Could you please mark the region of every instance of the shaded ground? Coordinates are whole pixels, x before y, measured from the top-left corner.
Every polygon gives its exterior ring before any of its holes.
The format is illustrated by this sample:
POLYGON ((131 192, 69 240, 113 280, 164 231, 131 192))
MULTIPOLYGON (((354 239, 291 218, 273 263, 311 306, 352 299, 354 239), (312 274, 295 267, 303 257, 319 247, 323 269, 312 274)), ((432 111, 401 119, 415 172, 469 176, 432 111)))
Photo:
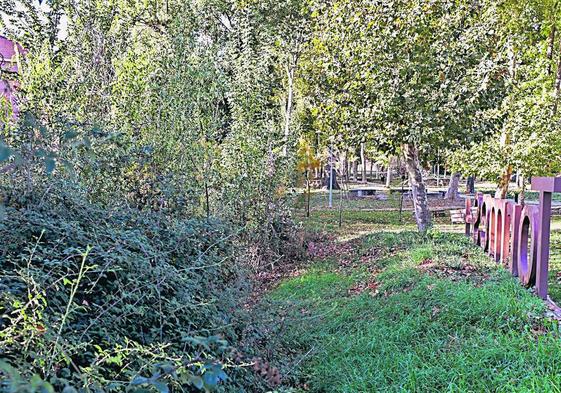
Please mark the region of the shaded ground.
POLYGON ((278 283, 273 283, 255 308, 257 322, 267 326, 267 333, 256 345, 266 348, 264 357, 278 373, 281 384, 271 381, 271 387, 280 392, 298 392, 497 391, 561 391, 561 344, 558 322, 544 317, 546 309, 543 303, 520 285, 508 272, 494 263, 460 234, 441 232, 441 228, 449 231, 460 230, 443 220, 437 222, 436 229, 423 238, 415 232, 412 217, 405 217, 400 225, 397 216, 386 213, 348 209, 343 212, 343 225, 338 227, 338 215, 324 210, 315 211, 310 219, 300 218, 308 232, 323 233, 308 242, 309 263, 296 269, 278 283))

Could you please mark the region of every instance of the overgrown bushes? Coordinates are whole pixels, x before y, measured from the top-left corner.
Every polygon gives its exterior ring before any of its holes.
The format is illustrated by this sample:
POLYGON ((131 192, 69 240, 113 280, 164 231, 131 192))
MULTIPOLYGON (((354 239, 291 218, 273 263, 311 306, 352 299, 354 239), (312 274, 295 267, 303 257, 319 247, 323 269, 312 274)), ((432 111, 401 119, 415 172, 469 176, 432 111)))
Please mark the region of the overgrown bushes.
POLYGON ((70 386, 86 387, 93 391, 121 389, 132 381, 136 385, 150 384, 162 392, 170 382, 195 388, 211 388, 223 379, 241 372, 232 362, 234 351, 240 363, 240 355, 233 350, 241 327, 243 294, 248 288, 243 279, 245 272, 239 257, 238 231, 216 220, 187 220, 171 219, 159 214, 119 208, 109 209, 85 202, 74 190, 67 192, 59 190, 48 194, 34 206, 16 205, 3 208, 0 224, 1 253, 0 258, 0 312, 2 316, 0 334, 0 358, 6 358, 15 370, 2 366, 5 374, 13 373, 11 383, 15 383, 15 371, 27 382, 36 374, 53 384, 57 390, 70 386))

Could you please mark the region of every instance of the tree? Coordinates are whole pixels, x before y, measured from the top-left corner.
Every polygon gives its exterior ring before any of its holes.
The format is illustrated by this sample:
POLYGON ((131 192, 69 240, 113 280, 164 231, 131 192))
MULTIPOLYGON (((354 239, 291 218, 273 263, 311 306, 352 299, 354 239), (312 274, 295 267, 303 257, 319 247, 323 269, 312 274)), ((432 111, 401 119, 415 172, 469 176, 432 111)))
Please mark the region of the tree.
POLYGON ((298 171, 304 175, 306 190, 307 199, 306 206, 306 217, 310 217, 311 182, 310 175, 315 169, 319 168, 321 164, 314 151, 310 143, 305 139, 301 138, 299 142, 298 155, 298 171))
POLYGON ((498 84, 492 63, 496 7, 493 2, 481 1, 434 2, 429 0, 368 2, 344 1, 319 2, 315 10, 316 24, 308 61, 306 78, 315 97, 316 114, 325 131, 330 133, 345 132, 360 141, 365 135, 377 145, 379 150, 391 153, 402 150, 414 196, 414 203, 418 228, 423 232, 431 225, 424 182, 420 163, 437 147, 464 145, 470 140, 479 121, 478 113, 494 103, 493 87, 498 84))
POLYGON ((455 169, 461 170, 465 174, 470 174, 497 182, 496 197, 505 198, 507 194, 511 177, 515 169, 523 177, 521 191, 523 195, 528 177, 539 175, 555 175, 561 171, 558 158, 561 153, 561 136, 557 125, 560 119, 558 109, 561 87, 561 41, 558 37, 559 24, 561 19, 561 11, 558 1, 502 1, 499 10, 499 21, 497 25, 496 62, 505 86, 495 107, 486 114, 487 119, 493 124, 492 131, 481 143, 474 144, 449 154, 449 161, 455 169))
POLYGON ((459 183, 461 175, 459 172, 456 172, 451 174, 448 189, 446 193, 445 198, 451 200, 455 200, 458 198, 459 190, 459 183))

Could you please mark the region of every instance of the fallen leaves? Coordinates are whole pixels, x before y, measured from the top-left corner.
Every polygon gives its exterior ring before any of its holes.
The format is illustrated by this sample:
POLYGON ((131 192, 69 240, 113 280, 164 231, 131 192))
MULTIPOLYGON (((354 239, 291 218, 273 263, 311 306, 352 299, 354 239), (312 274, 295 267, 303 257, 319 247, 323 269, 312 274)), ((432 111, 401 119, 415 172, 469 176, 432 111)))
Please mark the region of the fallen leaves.
POLYGON ((459 265, 455 266, 448 265, 444 263, 438 263, 431 259, 424 259, 416 268, 426 274, 447 278, 453 281, 457 281, 461 279, 474 279, 479 282, 487 280, 490 275, 480 268, 468 263, 466 259, 463 259, 459 265))
POLYGON ((360 282, 356 284, 348 290, 348 294, 352 296, 357 296, 367 291, 370 295, 375 296, 379 293, 379 283, 376 281, 371 281, 369 282, 360 282))

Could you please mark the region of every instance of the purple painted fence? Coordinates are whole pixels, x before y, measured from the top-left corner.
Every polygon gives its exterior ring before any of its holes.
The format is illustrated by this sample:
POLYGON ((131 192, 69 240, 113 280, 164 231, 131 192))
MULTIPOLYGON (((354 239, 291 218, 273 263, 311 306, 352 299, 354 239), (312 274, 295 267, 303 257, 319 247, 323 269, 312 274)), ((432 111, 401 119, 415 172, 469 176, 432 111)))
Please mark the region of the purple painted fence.
POLYGON ((532 179, 532 190, 540 191, 539 204, 522 206, 510 200, 500 199, 478 193, 474 199, 466 199, 465 215, 466 219, 465 233, 472 238, 475 244, 479 245, 492 257, 498 262, 506 264, 514 275, 527 287, 535 286, 537 295, 543 299, 547 299, 551 210, 552 192, 561 192, 561 177, 537 177, 532 179))

